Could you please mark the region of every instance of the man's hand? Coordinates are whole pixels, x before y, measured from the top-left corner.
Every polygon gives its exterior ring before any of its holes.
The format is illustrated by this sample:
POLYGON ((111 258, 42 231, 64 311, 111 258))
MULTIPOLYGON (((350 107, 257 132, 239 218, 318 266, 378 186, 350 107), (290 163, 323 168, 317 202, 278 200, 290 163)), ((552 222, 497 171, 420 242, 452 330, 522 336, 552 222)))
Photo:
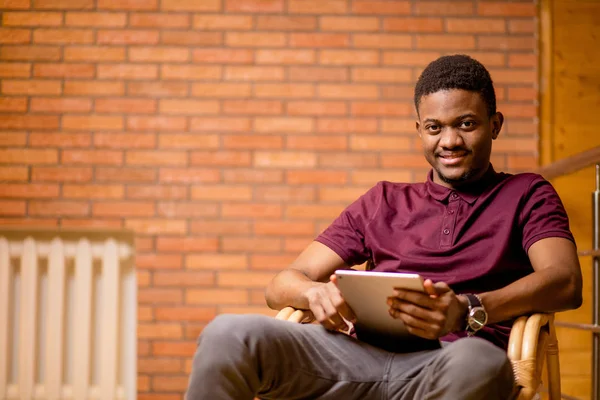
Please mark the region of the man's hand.
POLYGON ((428 339, 437 339, 450 332, 457 331, 462 328, 468 307, 466 299, 455 294, 446 283, 440 282, 434 284, 429 278, 424 283, 426 293, 396 288, 395 296, 389 297, 387 303, 390 307, 389 312, 392 317, 402 320, 411 334, 428 339))
POLYGON ((309 303, 309 307, 316 320, 328 330, 347 330, 348 326, 344 319, 353 322, 355 321, 355 315, 343 298, 340 291, 336 285, 336 276, 332 275, 329 282, 320 284, 309 289, 306 293, 306 297, 309 303))

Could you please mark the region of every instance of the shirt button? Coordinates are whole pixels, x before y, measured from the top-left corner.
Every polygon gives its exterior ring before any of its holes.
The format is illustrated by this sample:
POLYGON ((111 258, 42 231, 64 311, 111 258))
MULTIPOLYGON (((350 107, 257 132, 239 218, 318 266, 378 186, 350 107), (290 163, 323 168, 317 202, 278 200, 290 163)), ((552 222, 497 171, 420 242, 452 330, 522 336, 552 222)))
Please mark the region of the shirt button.
POLYGON ((452 193, 451 196, 452 199, 455 199, 459 196, 455 193, 452 193))
POLYGON ((453 214, 454 212, 454 210, 448 210, 448 214, 453 214))
POLYGON ((443 234, 448 235, 450 233, 449 229, 444 229, 443 232, 443 234))

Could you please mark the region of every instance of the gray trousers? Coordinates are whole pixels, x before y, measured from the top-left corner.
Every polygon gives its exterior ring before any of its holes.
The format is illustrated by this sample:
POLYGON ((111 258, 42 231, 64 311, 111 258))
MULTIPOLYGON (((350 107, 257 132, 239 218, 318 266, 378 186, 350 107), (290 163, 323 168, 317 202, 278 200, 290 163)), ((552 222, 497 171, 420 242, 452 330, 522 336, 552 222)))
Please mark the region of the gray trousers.
POLYGON ((303 325, 259 315, 219 315, 207 326, 199 337, 187 393, 186 400, 252 400, 255 396, 264 399, 327 399, 388 400, 431 399, 466 400, 474 399, 505 400, 514 397, 515 385, 511 365, 504 351, 483 339, 465 338, 437 349, 403 354, 387 352, 341 333, 331 332, 316 324, 303 325))

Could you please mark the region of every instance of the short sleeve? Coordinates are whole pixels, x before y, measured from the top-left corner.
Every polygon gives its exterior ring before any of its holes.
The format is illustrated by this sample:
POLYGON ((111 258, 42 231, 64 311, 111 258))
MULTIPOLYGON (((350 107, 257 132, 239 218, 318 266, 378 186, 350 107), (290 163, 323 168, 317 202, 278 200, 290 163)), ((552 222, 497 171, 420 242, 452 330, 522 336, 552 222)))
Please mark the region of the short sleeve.
POLYGON ((315 240, 327 246, 337 253, 344 261, 347 265, 351 266, 361 264, 368 260, 371 256, 369 251, 365 244, 365 236, 366 228, 373 219, 380 206, 383 192, 381 181, 345 209, 341 213, 324 232, 319 235, 315 240))
POLYGON ((557 193, 551 184, 537 174, 530 184, 526 196, 524 206, 521 212, 522 240, 523 249, 527 252, 533 243, 545 238, 552 237, 561 237, 575 242, 574 238, 570 230, 568 217, 563 205, 557 193))

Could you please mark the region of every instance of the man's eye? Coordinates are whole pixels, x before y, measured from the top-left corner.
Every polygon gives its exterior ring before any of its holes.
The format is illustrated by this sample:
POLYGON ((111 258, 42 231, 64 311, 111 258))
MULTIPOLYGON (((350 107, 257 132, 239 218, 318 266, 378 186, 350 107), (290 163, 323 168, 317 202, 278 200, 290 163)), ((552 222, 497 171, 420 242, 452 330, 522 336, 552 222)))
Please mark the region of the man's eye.
POLYGON ((434 131, 434 132, 439 130, 439 126, 435 125, 431 125, 426 128, 429 131, 434 131))
POLYGON ((475 122, 473 121, 464 121, 461 123, 461 127, 467 128, 471 128, 475 126, 475 122))

